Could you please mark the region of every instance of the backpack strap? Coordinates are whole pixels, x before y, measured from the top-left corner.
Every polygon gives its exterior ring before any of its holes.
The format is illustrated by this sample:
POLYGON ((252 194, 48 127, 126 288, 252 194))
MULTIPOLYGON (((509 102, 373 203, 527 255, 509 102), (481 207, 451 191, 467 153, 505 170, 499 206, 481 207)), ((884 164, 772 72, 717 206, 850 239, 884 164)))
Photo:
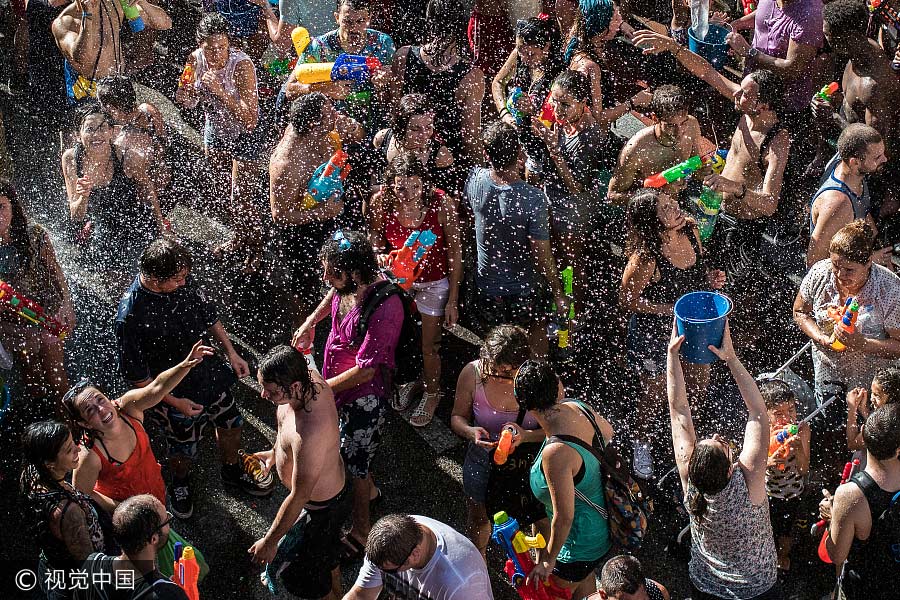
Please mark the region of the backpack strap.
POLYGON ((147 586, 131 596, 130 600, 140 600, 151 593, 160 586, 172 585, 181 588, 177 584, 161 575, 158 571, 154 570, 153 572, 145 574, 143 577, 144 582, 148 584, 147 586))
POLYGON ((375 290, 369 294, 364 301, 360 314, 356 329, 354 342, 361 343, 367 332, 369 321, 376 310, 392 295, 403 293, 402 289, 395 284, 389 281, 380 281, 373 284, 375 290))

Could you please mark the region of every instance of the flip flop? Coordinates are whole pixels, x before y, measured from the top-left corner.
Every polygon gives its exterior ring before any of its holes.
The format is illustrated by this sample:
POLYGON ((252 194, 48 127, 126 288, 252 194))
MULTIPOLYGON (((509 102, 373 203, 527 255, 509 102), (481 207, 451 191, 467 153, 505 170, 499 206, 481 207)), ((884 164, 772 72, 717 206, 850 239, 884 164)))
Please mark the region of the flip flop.
POLYGON ((354 562, 362 560, 365 554, 365 546, 357 540, 348 532, 340 539, 341 547, 340 558, 341 562, 354 562))

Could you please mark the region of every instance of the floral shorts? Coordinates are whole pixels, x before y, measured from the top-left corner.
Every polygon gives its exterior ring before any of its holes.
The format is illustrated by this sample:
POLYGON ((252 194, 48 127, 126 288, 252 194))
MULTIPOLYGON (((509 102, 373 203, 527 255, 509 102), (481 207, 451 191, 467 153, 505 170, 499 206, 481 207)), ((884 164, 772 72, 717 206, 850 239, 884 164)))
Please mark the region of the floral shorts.
POLYGON ((385 420, 386 400, 375 395, 371 394, 356 399, 339 407, 338 412, 340 423, 341 445, 341 453, 348 470, 354 478, 364 478, 368 476, 370 465, 380 444, 381 429, 385 420))

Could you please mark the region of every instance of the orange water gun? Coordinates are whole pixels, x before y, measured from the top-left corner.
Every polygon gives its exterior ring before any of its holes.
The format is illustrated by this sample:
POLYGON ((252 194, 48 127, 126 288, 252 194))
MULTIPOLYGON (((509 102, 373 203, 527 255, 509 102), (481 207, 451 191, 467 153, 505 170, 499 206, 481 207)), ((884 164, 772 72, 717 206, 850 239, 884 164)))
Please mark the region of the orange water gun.
POLYGON ((179 87, 193 84, 195 81, 195 72, 194 67, 190 64, 186 64, 180 76, 179 81, 179 87))
POLYGON ((815 95, 815 97, 821 100, 826 101, 830 101, 833 94, 839 90, 839 84, 836 82, 831 82, 831 83, 822 87, 815 95))
POLYGON ((327 164, 320 165, 314 173, 309 183, 301 205, 302 210, 311 209, 319 203, 329 199, 340 200, 344 192, 343 183, 349 173, 348 154, 339 147, 327 164))
POLYGON ((858 317, 859 305, 855 297, 848 297, 843 308, 831 307, 827 309, 828 316, 835 322, 835 334, 832 335, 830 346, 832 350, 839 352, 846 350, 846 346, 836 338, 836 333, 839 329, 853 334, 858 317))
POLYGON ((437 236, 430 230, 416 231, 411 233, 400 249, 391 251, 388 255, 387 267, 391 278, 396 280, 397 284, 404 290, 409 290, 420 275, 423 269, 423 260, 428 251, 437 240, 437 236))
POLYGON ((196 558, 194 550, 192 546, 187 546, 182 549, 180 542, 175 542, 175 551, 174 572, 172 578, 173 582, 183 589, 189 600, 199 600, 198 582, 199 580, 200 568, 196 558))
MULTIPOLYGON (((821 519, 811 527, 810 531, 811 535, 815 537, 821 530, 822 534, 818 548, 817 554, 821 561, 827 564, 832 564, 833 562, 827 551, 827 540, 829 537, 828 525, 829 521, 821 519)), ((839 486, 845 484, 858 470, 860 466, 860 460, 857 458, 851 462, 847 462, 843 470, 839 486)))
POLYGON ((502 431, 493 455, 493 460, 495 464, 502 465, 506 463, 512 451, 512 441, 514 430, 510 427, 505 427, 502 431))
POLYGON ((46 315, 43 307, 18 292, 4 281, 0 280, 0 303, 2 307, 15 313, 30 323, 41 327, 61 340, 69 334, 69 329, 58 320, 51 316, 46 315))
MULTIPOLYGON (((770 457, 786 453, 789 448, 788 442, 794 436, 798 434, 800 428, 795 424, 788 424, 772 433, 769 444, 768 453, 770 457)), ((785 464, 780 462, 777 466, 778 470, 785 471, 785 464)))

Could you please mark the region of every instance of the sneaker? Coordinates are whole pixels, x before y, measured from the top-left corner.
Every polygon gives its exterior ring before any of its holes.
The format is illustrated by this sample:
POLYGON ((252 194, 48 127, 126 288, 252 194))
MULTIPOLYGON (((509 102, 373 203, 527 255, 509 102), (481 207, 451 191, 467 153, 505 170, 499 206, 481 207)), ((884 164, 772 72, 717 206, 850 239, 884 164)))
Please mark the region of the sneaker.
POLYGON ((644 441, 636 440, 633 444, 633 470, 636 477, 647 480, 652 479, 654 471, 653 460, 650 445, 644 441))
POLYGON ((169 488, 169 501, 172 514, 180 519, 187 519, 191 517, 194 509, 192 492, 190 486, 190 479, 180 480, 175 478, 169 488))
POLYGON ((272 472, 265 473, 261 462, 253 455, 239 449, 239 462, 235 465, 222 465, 222 479, 224 485, 238 488, 247 493, 254 496, 268 496, 274 489, 274 476, 272 472))

